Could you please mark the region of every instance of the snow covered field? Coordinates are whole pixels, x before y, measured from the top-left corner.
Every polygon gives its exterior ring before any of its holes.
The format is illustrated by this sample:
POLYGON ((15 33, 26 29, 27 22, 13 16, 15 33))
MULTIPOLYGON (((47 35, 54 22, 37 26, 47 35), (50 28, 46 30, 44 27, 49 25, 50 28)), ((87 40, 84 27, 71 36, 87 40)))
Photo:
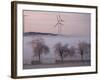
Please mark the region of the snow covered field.
MULTIPOLYGON (((36 60, 39 58, 33 58, 34 54, 32 47, 32 43, 31 45, 32 40, 35 40, 41 38, 45 41, 45 43, 50 49, 50 50, 49 54, 43 55, 42 53, 41 58, 41 62, 44 63, 49 63, 49 62, 54 64, 56 60, 60 60, 60 57, 56 55, 55 56, 54 48, 55 44, 59 43, 59 42, 63 44, 61 45, 68 44, 68 48, 69 47, 73 46, 77 48, 78 43, 83 42, 90 43, 90 38, 88 37, 82 37, 76 36, 78 37, 71 36, 73 37, 67 36, 62 36, 58 35, 60 36, 56 35, 58 36, 46 35, 26 35, 28 36, 24 36, 23 39, 24 40, 23 47, 23 65, 25 69, 35 68, 35 67, 39 67, 41 65, 36 65, 38 66, 34 65, 36 66, 34 67, 31 66, 35 66, 30 63, 35 59, 36 60)), ((79 62, 80 63, 76 65, 78 66, 79 65, 85 65, 83 66, 87 65, 90 65, 90 52, 89 54, 85 54, 83 57, 83 60, 86 60, 87 62, 88 63, 84 62, 83 63, 83 64, 79 61, 81 61, 81 55, 76 53, 74 56, 68 56, 65 58, 64 59, 65 61, 76 61, 76 63, 74 62, 75 66, 76 64, 78 60, 79 62)), ((69 63, 69 65, 66 63, 65 65, 65 63, 61 66, 67 65, 65 66, 74 66, 74 65, 71 64, 73 63, 69 63)), ((48 64, 48 67, 52 67, 52 65, 51 65, 49 66, 48 64)), ((54 66, 60 66, 58 65, 53 65, 54 66)), ((42 66, 43 68, 43 63, 42 66)))

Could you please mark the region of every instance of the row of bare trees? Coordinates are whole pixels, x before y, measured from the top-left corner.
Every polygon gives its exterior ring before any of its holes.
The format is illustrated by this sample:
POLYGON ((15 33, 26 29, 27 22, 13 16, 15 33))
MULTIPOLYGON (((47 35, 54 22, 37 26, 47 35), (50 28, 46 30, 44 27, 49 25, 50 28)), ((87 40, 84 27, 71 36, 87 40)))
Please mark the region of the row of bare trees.
MULTIPOLYGON (((76 53, 76 48, 73 46, 69 48, 68 45, 69 44, 62 45, 61 43, 57 43, 54 47, 55 53, 56 54, 59 56, 60 56, 61 60, 62 63, 64 61, 64 57, 69 56, 67 55, 72 56, 76 53)), ((41 54, 48 54, 50 51, 49 47, 46 45, 43 39, 36 39, 38 40, 33 40, 32 42, 33 46, 33 50, 34 56, 38 56, 39 61, 40 63, 41 54)), ((89 44, 85 42, 80 42, 78 45, 77 51, 78 49, 80 56, 81 54, 81 58, 83 61, 83 58, 84 54, 89 53, 90 53, 90 44, 89 44)))
POLYGON ((68 44, 62 45, 61 43, 57 43, 55 46, 55 53, 59 55, 61 59, 62 63, 64 60, 63 61, 64 57, 69 56, 67 55, 71 56, 74 56, 76 52, 76 49, 78 51, 77 54, 78 52, 81 56, 82 61, 83 59, 84 54, 86 54, 90 53, 91 49, 90 51, 90 44, 85 42, 81 42, 78 44, 78 48, 76 48, 73 46, 69 48, 68 49, 68 44))
POLYGON ((67 55, 73 56, 75 52, 75 48, 73 46, 70 48, 68 48, 68 44, 62 45, 61 43, 57 43, 55 46, 55 53, 59 55, 61 59, 62 63, 64 60, 63 61, 64 57, 69 56, 67 55))

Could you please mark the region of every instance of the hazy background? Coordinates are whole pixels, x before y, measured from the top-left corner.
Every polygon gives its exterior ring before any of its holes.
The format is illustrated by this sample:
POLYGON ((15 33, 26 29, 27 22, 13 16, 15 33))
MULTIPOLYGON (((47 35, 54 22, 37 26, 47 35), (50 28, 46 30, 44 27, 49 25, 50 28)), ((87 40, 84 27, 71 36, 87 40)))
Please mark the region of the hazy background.
POLYGON ((72 13, 66 12, 67 13, 62 12, 64 13, 59 12, 61 13, 57 12, 45 12, 41 11, 43 12, 37 11, 23 11, 24 19, 24 32, 36 32, 51 33, 56 33, 58 32, 58 28, 56 27, 54 27, 57 22, 57 18, 56 16, 60 14, 62 19, 64 20, 63 24, 64 24, 62 27, 62 32, 60 33, 68 35, 81 36, 90 36, 90 29, 91 31, 90 26, 91 26, 90 23, 90 14, 88 13, 72 13))

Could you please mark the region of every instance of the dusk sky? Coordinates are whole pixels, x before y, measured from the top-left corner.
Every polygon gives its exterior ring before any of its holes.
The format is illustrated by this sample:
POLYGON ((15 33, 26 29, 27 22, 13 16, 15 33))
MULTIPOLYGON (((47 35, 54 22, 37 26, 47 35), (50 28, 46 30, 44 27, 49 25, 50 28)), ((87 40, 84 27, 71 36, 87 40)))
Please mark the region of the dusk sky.
POLYGON ((53 33, 57 34, 58 33, 58 29, 57 27, 53 27, 55 26, 57 22, 57 18, 56 16, 60 14, 62 19, 64 20, 63 24, 65 25, 61 26, 61 34, 69 35, 82 36, 90 36, 91 28, 90 29, 91 25, 89 24, 91 24, 90 20, 91 21, 90 17, 92 16, 88 13, 71 13, 67 12, 65 13, 59 12, 61 13, 57 12, 46 12, 40 11, 42 12, 38 11, 25 11, 23 12, 24 18, 24 32, 36 32, 49 33, 53 33))

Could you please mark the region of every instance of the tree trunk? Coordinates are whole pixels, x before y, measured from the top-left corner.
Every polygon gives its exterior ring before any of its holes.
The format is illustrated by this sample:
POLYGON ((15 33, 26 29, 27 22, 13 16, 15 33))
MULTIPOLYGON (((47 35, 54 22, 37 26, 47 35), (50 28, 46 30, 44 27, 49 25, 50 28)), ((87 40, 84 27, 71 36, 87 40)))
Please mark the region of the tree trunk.
POLYGON ((63 62, 63 51, 61 49, 60 52, 61 62, 63 62))
POLYGON ((63 62, 63 56, 61 56, 61 62, 63 62))
POLYGON ((39 55, 39 64, 40 62, 40 53, 39 55))
POLYGON ((61 62, 63 62, 63 54, 62 53, 60 54, 61 58, 61 62))
POLYGON ((81 59, 83 62, 83 51, 81 51, 81 59))

